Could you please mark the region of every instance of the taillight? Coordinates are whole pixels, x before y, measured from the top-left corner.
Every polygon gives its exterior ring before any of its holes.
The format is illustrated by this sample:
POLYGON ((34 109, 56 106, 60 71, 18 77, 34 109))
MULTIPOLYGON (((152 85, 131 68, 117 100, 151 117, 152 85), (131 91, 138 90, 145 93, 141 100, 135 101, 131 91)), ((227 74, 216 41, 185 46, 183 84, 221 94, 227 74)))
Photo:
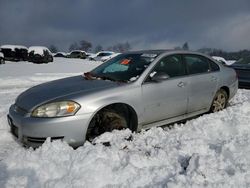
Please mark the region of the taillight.
POLYGON ((238 74, 236 70, 235 69, 236 78, 238 78, 238 74))
POLYGON ((235 78, 237 81, 238 77, 238 73, 234 68, 235 74, 235 78))

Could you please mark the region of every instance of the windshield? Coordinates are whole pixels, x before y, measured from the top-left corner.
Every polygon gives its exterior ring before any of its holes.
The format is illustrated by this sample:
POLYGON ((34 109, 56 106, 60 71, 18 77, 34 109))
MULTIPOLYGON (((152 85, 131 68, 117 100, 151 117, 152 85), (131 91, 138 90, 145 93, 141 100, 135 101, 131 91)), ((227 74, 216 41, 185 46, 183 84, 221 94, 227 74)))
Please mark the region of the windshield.
POLYGON ((237 64, 250 64, 250 56, 249 56, 245 58, 242 58, 236 62, 234 63, 237 64))
POLYGON ((75 51, 76 52, 71 52, 71 55, 76 55, 81 54, 81 52, 75 51))
POLYGON ((112 53, 111 53, 101 53, 96 56, 100 57, 112 55, 112 53))
POLYGON ((146 54, 142 53, 134 54, 136 53, 133 53, 129 54, 121 54, 99 66, 90 72, 91 76, 99 78, 107 79, 115 81, 122 81, 129 82, 137 80, 142 73, 157 56, 157 54, 146 54))

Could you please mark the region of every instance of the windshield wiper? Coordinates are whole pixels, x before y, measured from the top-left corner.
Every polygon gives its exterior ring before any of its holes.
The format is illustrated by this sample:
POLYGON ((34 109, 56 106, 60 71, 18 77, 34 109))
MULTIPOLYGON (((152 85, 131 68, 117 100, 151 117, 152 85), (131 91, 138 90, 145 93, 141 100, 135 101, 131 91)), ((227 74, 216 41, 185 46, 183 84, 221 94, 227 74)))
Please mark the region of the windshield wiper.
POLYGON ((86 72, 82 75, 88 80, 92 80, 96 78, 91 72, 86 72))
POLYGON ((88 79, 100 79, 105 80, 116 81, 116 80, 107 76, 102 76, 94 75, 94 74, 90 72, 86 72, 85 74, 84 72, 84 77, 88 79))
POLYGON ((102 76, 96 75, 90 72, 86 72, 85 74, 84 72, 84 77, 89 80, 97 79, 108 80, 115 82, 122 82, 126 83, 129 81, 121 80, 117 80, 113 78, 106 76, 102 76))
POLYGON ((96 78, 99 78, 103 80, 107 80, 114 81, 114 82, 118 80, 116 80, 107 76, 96 76, 96 78))

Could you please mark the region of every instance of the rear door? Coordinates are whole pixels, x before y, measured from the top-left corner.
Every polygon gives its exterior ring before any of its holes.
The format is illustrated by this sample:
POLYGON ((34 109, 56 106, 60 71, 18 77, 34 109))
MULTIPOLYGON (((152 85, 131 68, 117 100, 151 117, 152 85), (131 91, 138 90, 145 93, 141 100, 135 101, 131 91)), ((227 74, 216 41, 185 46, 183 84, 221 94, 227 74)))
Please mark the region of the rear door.
POLYGON ((145 124, 167 119, 185 114, 187 111, 187 90, 188 84, 187 86, 186 70, 184 65, 182 59, 181 55, 171 55, 165 57, 160 60, 152 70, 146 81, 142 84, 142 99, 143 103, 142 104, 144 108, 144 112, 143 116, 145 121, 145 124), (169 78, 163 81, 155 82, 151 81, 150 77, 157 72, 163 72, 169 75, 169 78))
POLYGON ((188 100, 188 113, 190 113, 210 108, 212 101, 217 89, 218 81, 219 66, 207 58, 199 55, 191 54, 186 54, 182 55, 187 67, 187 71, 189 75, 188 100))

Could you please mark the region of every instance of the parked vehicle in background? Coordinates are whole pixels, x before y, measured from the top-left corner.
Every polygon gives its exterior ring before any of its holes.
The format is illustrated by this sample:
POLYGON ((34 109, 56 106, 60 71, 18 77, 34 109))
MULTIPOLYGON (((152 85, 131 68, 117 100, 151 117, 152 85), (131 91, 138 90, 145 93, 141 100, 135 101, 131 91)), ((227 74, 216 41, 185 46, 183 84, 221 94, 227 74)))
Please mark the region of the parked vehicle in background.
POLYGON ((53 58, 52 54, 48 48, 43 46, 31 46, 30 48, 29 46, 28 53, 28 60, 31 62, 40 64, 41 63, 46 63, 53 62, 53 58))
POLYGON ((0 54, 0 64, 5 64, 4 55, 1 51, 0 54))
POLYGON ((86 52, 86 55, 89 60, 90 58, 95 56, 97 54, 94 53, 86 52))
POLYGON ((226 60, 222 57, 216 56, 212 56, 212 58, 221 63, 224 65, 227 65, 228 64, 226 60))
POLYGON ((70 58, 75 58, 86 59, 87 56, 85 51, 79 50, 74 50, 73 52, 72 50, 68 56, 70 58))
POLYGON ((12 61, 27 61, 28 59, 28 48, 24 46, 18 45, 2 45, 1 47, 1 51, 4 55, 5 60, 12 61))
POLYGON ((239 83, 239 87, 242 88, 250 89, 250 56, 249 56, 245 58, 242 58, 231 65, 229 67, 233 68, 237 72, 239 83))
POLYGON ((198 53, 186 51, 165 51, 167 50, 155 51, 140 51, 124 53, 113 58, 102 64, 93 70, 82 75, 61 79, 38 85, 27 90, 19 95, 9 110, 8 121, 14 136, 25 145, 35 147, 40 145, 49 137, 53 140, 62 140, 67 142, 74 147, 82 145, 86 139, 91 141, 102 133, 116 129, 124 129, 128 128, 134 131, 138 131, 152 127, 164 125, 199 115, 206 112, 216 112, 222 110, 226 107, 229 100, 236 94, 238 87, 238 82, 236 74, 234 70, 228 67, 222 65, 211 58, 205 55, 198 53))
POLYGON ((103 61, 103 62, 108 60, 116 56, 117 55, 119 54, 111 51, 101 51, 99 52, 98 53, 94 55, 89 58, 91 60, 99 61, 103 61))
POLYGON ((67 53, 63 52, 58 52, 54 54, 54 57, 62 57, 66 58, 67 57, 67 53))

